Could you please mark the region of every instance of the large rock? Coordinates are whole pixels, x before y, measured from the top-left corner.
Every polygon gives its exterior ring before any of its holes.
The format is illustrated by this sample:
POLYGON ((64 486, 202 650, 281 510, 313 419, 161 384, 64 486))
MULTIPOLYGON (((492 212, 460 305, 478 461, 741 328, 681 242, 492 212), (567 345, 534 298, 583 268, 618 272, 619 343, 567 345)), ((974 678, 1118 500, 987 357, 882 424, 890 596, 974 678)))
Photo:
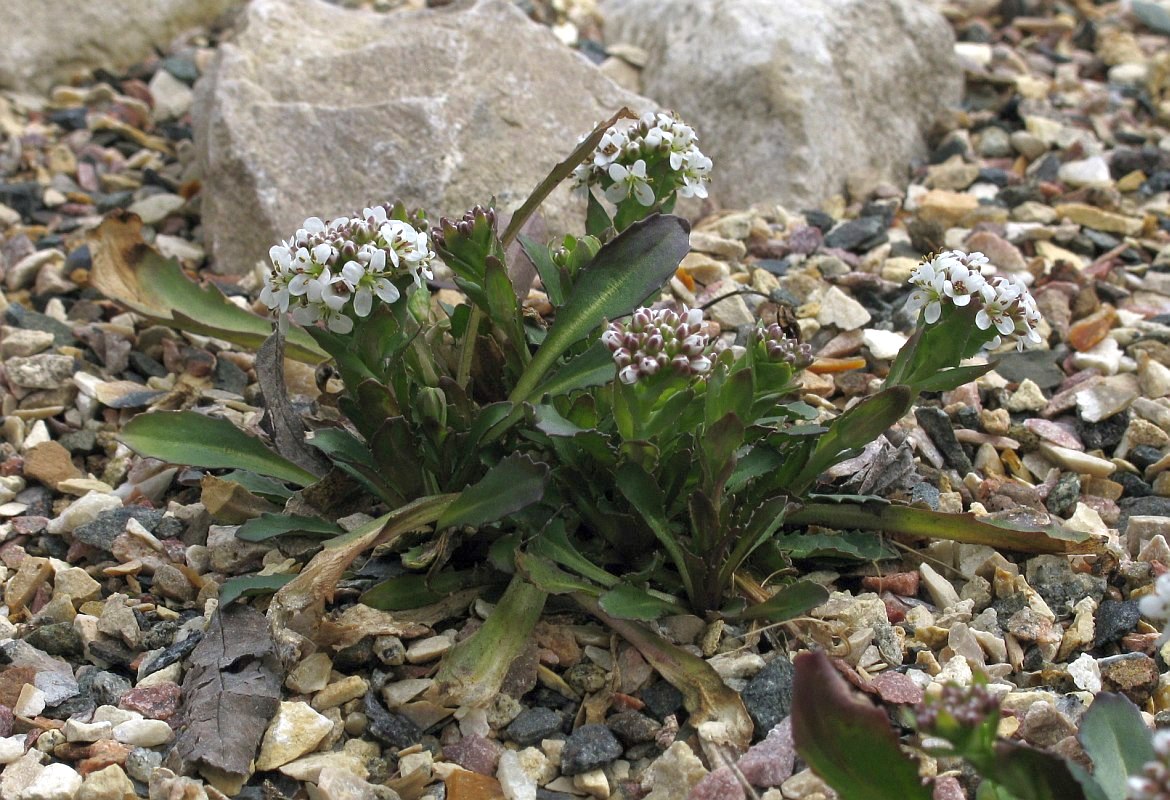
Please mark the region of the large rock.
MULTIPOLYGON (((499 209, 511 212, 591 127, 626 104, 638 112, 651 108, 649 101, 619 89, 588 62, 504 0, 388 14, 346 9, 317 0, 252 0, 236 42, 222 46, 217 66, 198 86, 196 142, 204 170, 203 223, 219 272, 243 272, 265 257, 271 244, 292 234, 304 217, 341 215, 375 201, 396 200, 425 209, 434 221, 439 214, 455 216, 495 195, 499 209)), ((550 201, 548 219, 554 230, 583 219, 584 206, 563 187, 550 201)))
POLYGON ((645 49, 649 56, 642 74, 642 92, 673 110, 698 129, 702 149, 713 161, 711 197, 726 208, 768 200, 794 207, 812 204, 841 191, 847 178, 890 179, 904 183, 910 161, 925 154, 925 135, 937 113, 961 98, 962 75, 954 56, 952 31, 944 18, 920 0, 604 0, 607 42, 634 44, 645 49))
POLYGON ((43 91, 56 83, 67 82, 73 74, 99 68, 118 70, 150 56, 158 49, 164 49, 179 35, 191 29, 206 27, 240 4, 241 0, 91 0, 3 0, 0 4, 0 31, 4 31, 4 41, 0 51, 0 88, 43 91))

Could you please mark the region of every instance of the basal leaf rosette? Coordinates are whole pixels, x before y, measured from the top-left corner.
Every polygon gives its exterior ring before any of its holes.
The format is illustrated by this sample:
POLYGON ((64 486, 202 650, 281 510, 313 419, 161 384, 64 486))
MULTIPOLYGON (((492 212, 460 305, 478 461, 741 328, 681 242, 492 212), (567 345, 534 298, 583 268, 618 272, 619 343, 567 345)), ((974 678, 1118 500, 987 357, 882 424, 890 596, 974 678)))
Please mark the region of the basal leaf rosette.
POLYGON ((430 265, 434 255, 427 232, 407 220, 403 207, 384 204, 363 209, 360 214, 323 221, 317 217, 309 217, 289 239, 270 248, 271 265, 260 298, 284 323, 286 314, 299 324, 307 326, 321 324, 333 333, 346 334, 352 331, 355 317, 364 318, 372 312, 375 298, 386 303, 396 303, 410 282, 420 287, 423 280, 433 278, 430 265))
POLYGON ((577 167, 573 174, 575 186, 586 189, 595 185, 600 187, 609 201, 619 206, 631 200, 645 207, 666 201, 675 191, 679 196, 705 198, 712 162, 698 147, 698 136, 693 128, 671 113, 647 113, 633 125, 623 122, 608 129, 594 153, 592 160, 577 167))

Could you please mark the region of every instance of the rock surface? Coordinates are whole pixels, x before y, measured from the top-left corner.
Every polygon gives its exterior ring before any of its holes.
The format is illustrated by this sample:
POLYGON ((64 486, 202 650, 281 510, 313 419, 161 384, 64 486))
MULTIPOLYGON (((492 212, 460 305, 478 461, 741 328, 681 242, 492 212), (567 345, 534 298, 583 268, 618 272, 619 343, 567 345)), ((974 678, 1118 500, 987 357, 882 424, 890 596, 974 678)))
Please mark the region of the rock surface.
MULTIPOLYGON (((216 69, 197 86, 197 148, 206 176, 203 217, 218 272, 245 272, 266 255, 272 243, 288 237, 309 215, 335 216, 353 212, 355 204, 399 199, 409 207, 422 206, 432 215, 458 216, 476 203, 486 203, 494 194, 501 209, 513 211, 581 135, 625 105, 639 112, 651 109, 651 102, 621 89, 504 0, 481 0, 469 8, 440 8, 387 15, 341 8, 319 0, 258 0, 250 5, 235 43, 222 45, 216 69)), ((581 210, 563 186, 546 207, 551 225, 560 230, 581 218, 581 210)))
POLYGON ((67 82, 76 73, 96 68, 117 69, 126 67, 154 53, 188 30, 206 26, 239 5, 239 0, 157 0, 148 5, 132 0, 111 0, 95 3, 78 0, 6 0, 0 6, 0 30, 6 31, 4 48, 0 49, 0 89, 45 90, 57 82, 67 82))
POLYGON ((767 200, 793 207, 813 204, 840 191, 846 178, 863 176, 869 184, 881 179, 905 181, 904 164, 925 154, 925 134, 938 112, 959 101, 962 77, 953 54, 952 35, 946 21, 927 4, 908 0, 835 0, 810 4, 796 0, 686 0, 665 5, 659 0, 605 0, 607 42, 634 44, 648 52, 642 75, 643 93, 676 111, 703 133, 703 149, 719 167, 712 177, 712 196, 720 205, 740 207, 767 200))

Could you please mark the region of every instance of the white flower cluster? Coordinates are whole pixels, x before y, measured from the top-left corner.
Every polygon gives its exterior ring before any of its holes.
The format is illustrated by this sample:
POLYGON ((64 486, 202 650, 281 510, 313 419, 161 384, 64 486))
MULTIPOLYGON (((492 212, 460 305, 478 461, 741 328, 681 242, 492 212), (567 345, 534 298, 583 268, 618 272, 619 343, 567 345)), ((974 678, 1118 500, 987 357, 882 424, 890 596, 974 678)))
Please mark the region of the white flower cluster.
POLYGON ((651 206, 655 201, 654 182, 665 179, 672 185, 661 188, 663 197, 671 189, 677 189, 679 196, 705 198, 712 161, 699 150, 696 131, 675 116, 663 113, 647 113, 633 127, 617 125, 607 129, 594 153, 592 160, 577 167, 573 174, 575 187, 587 187, 593 184, 608 184, 604 194, 611 203, 618 204, 632 195, 642 206, 651 206))
POLYGON ((999 276, 985 278, 982 273, 984 267, 989 265, 989 259, 981 252, 966 253, 951 249, 919 264, 911 274, 910 281, 915 287, 908 300, 908 308, 913 314, 923 309, 925 322, 931 325, 940 319, 944 304, 948 302, 958 307, 965 307, 976 301, 978 309, 975 322, 979 330, 989 330, 993 325, 999 334, 987 344, 992 348, 999 347, 1002 336, 1014 337, 1019 350, 1042 341, 1035 327, 1042 318, 1026 285, 1016 278, 999 276))
POLYGON ((399 290, 391 279, 409 274, 417 285, 433 276, 429 265, 434 256, 427 234, 400 220, 387 218, 390 206, 380 205, 364 209, 360 215, 342 217, 325 222, 316 217, 309 217, 290 239, 269 249, 272 267, 260 296, 261 301, 278 314, 289 313, 301 326, 322 322, 334 333, 349 333, 353 327, 353 319, 344 312, 352 299, 353 312, 359 317, 369 316, 375 296, 389 304, 400 298, 399 290))
POLYGON ((701 309, 689 309, 684 305, 680 314, 668 309, 638 308, 627 323, 613 322, 602 335, 601 340, 610 350, 619 369, 618 377, 623 383, 633 384, 641 377, 653 375, 669 365, 679 374, 704 374, 712 368, 708 335, 701 332, 703 313, 701 309))
POLYGON ((1159 730, 1152 736, 1152 743, 1155 754, 1155 760, 1149 761, 1143 766, 1140 774, 1129 777, 1127 783, 1128 795, 1129 800, 1163 800, 1170 797, 1170 730, 1159 730))

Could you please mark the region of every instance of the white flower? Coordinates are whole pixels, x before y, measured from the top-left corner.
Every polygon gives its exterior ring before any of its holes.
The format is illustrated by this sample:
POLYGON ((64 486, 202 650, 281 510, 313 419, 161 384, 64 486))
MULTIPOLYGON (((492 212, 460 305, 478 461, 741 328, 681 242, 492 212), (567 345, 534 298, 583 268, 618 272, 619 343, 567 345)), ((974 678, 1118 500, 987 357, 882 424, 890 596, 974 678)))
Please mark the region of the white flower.
POLYGON ((945 269, 936 269, 934 262, 923 262, 912 272, 910 280, 917 288, 911 293, 907 307, 913 313, 923 310, 925 320, 929 325, 937 322, 942 312, 942 302, 946 297, 947 273, 945 269))
POLYGON ((648 183, 645 160, 639 159, 629 168, 619 163, 610 164, 608 174, 615 183, 605 191, 607 199, 616 204, 633 195, 640 205, 649 206, 654 204, 654 193, 648 183))
POLYGON ((647 174, 663 175, 662 166, 669 166, 669 171, 661 178, 663 185, 658 187, 664 199, 673 190, 683 197, 706 197, 711 161, 697 148, 698 137, 693 129, 671 114, 651 112, 643 115, 635 125, 624 120, 607 130, 588 162, 577 166, 573 173, 573 188, 587 193, 591 185, 613 183, 606 191, 607 198, 616 204, 633 195, 642 205, 653 205, 650 192, 639 185, 621 185, 639 161, 646 162, 647 174), (624 168, 621 179, 612 177, 612 167, 616 164, 624 168))
POLYGON ((594 152, 593 161, 595 166, 604 168, 609 166, 620 156, 629 143, 629 139, 626 133, 615 128, 610 128, 603 136, 594 152))

